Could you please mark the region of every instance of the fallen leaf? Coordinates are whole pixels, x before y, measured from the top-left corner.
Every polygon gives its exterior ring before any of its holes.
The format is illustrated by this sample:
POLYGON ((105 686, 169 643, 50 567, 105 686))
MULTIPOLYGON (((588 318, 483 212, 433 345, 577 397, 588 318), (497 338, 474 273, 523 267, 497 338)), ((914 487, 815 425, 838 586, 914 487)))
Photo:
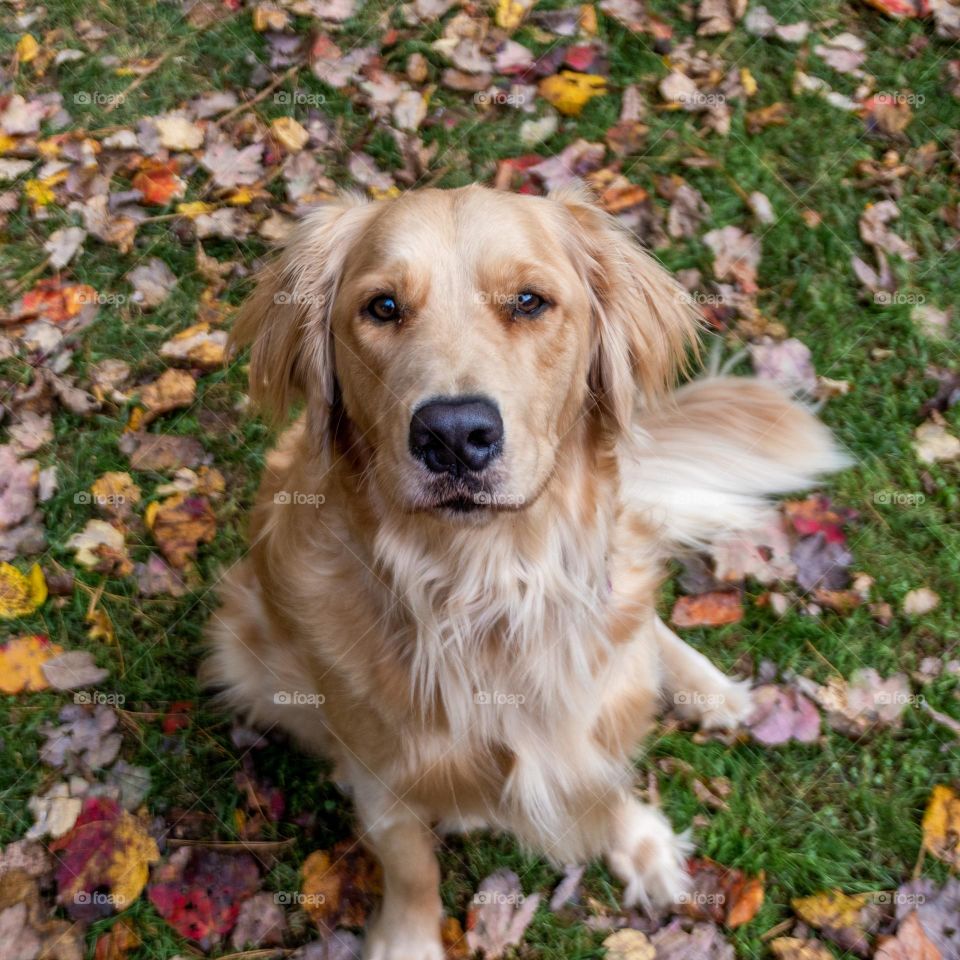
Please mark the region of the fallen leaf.
POLYGON ((819 704, 827 713, 827 721, 831 727, 848 736, 859 737, 879 727, 900 727, 902 713, 906 707, 915 702, 906 674, 896 673, 885 679, 873 668, 860 668, 852 673, 849 682, 837 677, 831 678, 828 683, 818 688, 814 694, 819 704))
POLYGON ((93 960, 126 960, 129 952, 141 945, 141 940, 131 925, 124 919, 120 919, 112 926, 108 932, 99 936, 96 942, 93 960))
POLYGON ((87 234, 85 230, 79 227, 70 227, 57 230, 52 233, 44 245, 49 257, 50 266, 54 270, 62 269, 74 258, 81 248, 87 234))
POLYGON ((205 952, 220 943, 237 922, 243 902, 254 894, 259 884, 259 872, 255 860, 247 853, 232 855, 197 847, 183 847, 174 851, 167 861, 156 867, 148 889, 149 900, 164 920, 180 935, 199 944, 205 952))
POLYGON ((756 275, 761 253, 759 240, 751 234, 746 234, 737 226, 728 226, 721 229, 715 229, 704 235, 703 240, 714 254, 713 269, 715 277, 719 280, 731 280, 737 283, 745 293, 756 293, 758 289, 756 282, 756 275))
MULTIPOLYGON (((68 774, 105 768, 111 764, 116 757, 121 745, 121 736, 115 732, 117 717, 116 712, 103 704, 96 704, 91 711, 83 702, 75 702, 62 708, 58 714, 59 724, 46 723, 40 728, 45 741, 40 750, 41 759, 50 766, 62 769, 68 774)), ((77 700, 89 702, 89 698, 78 695, 77 700)))
POLYGON ((617 931, 606 938, 603 942, 603 946, 606 950, 605 956, 606 960, 656 960, 656 949, 650 941, 646 934, 638 930, 626 928, 617 931))
POLYGON ((909 244, 889 229, 888 224, 900 216, 900 212, 893 200, 886 200, 867 206, 859 221, 859 232, 865 243, 888 254, 894 254, 909 262, 917 260, 920 256, 909 244))
POLYGON ((43 670, 43 665, 63 652, 62 647, 49 641, 47 637, 40 635, 25 635, 8 640, 0 646, 0 693, 11 694, 46 689, 50 684, 43 670))
POLYGON ((912 912, 900 923, 895 936, 880 938, 874 960, 945 960, 941 953, 928 937, 916 913, 912 912))
POLYGON ((926 586, 909 591, 905 596, 903 602, 903 612, 910 616, 922 616, 936 609, 940 603, 940 596, 926 586))
POLYGON ((197 467, 207 456, 200 442, 194 437, 136 432, 128 432, 122 437, 120 443, 121 449, 129 455, 131 468, 140 471, 166 471, 186 467, 197 467))
POLYGON ((918 459, 925 463, 950 462, 960 457, 960 439, 947 431, 945 424, 930 420, 915 428, 913 445, 918 459))
POLYGON ((62 905, 73 919, 88 921, 126 909, 139 897, 148 879, 149 865, 159 860, 159 850, 140 822, 111 799, 103 797, 92 797, 85 800, 81 813, 71 831, 51 844, 51 850, 59 855, 55 877, 58 889, 57 902, 62 905))
POLYGON ((184 370, 168 369, 154 381, 140 388, 140 399, 147 411, 142 420, 142 425, 146 425, 162 414, 173 410, 190 406, 196 398, 197 383, 193 376, 184 370))
POLYGON ((201 164, 211 173, 214 184, 222 188, 231 188, 256 183, 264 174, 261 158, 263 151, 263 144, 254 144, 238 150, 225 140, 218 140, 207 148, 200 158, 201 164))
POLYGON ((835 889, 820 892, 807 897, 794 899, 792 904, 797 914, 803 921, 819 930, 828 939, 843 948, 867 957, 869 949, 868 935, 874 931, 879 923, 881 912, 869 894, 848 895, 835 889))
POLYGON ((671 614, 671 621, 675 626, 683 628, 705 626, 719 626, 739 622, 743 616, 743 610, 739 593, 730 591, 723 592, 710 592, 694 596, 683 596, 677 599, 671 614))
POLYGON ((791 556, 797 568, 796 581, 803 589, 810 592, 820 589, 831 590, 843 590, 849 582, 849 568, 853 561, 853 557, 843 544, 830 541, 822 531, 811 536, 803 537, 794 545, 791 556))
POLYGON ((145 203, 157 206, 165 206, 173 200, 183 197, 186 191, 186 182, 178 175, 179 165, 175 158, 167 161, 146 160, 132 179, 131 183, 133 188, 141 193, 145 203))
POLYGON ((207 369, 215 369, 222 366, 225 360, 228 335, 224 330, 211 330, 208 323, 197 323, 185 329, 163 344, 160 349, 161 358, 184 362, 207 369))
POLYGON ((106 515, 122 519, 130 516, 141 497, 141 492, 129 473, 112 471, 103 474, 91 484, 90 495, 94 504, 100 512, 106 515))
POLYGON ((835 960, 834 954, 821 942, 811 939, 801 939, 794 937, 779 937, 770 941, 769 946, 777 960, 835 960))
POLYGON ((539 93, 561 113, 568 116, 579 116, 586 104, 592 99, 606 94, 606 79, 601 76, 564 70, 558 74, 541 80, 539 86, 539 93))
POLYGON ((37 880, 21 870, 12 870, 0 878, 0 956, 5 960, 84 960, 83 927, 51 916, 51 908, 41 896, 37 880))
POLYGON ((795 740, 806 743, 815 741, 820 736, 820 715, 811 701, 793 687, 788 687, 768 684, 757 687, 753 692, 754 709, 747 726, 755 740, 765 745, 776 746, 795 740))
POLYGON ((768 337, 759 342, 749 344, 749 350, 755 373, 758 377, 775 383, 789 393, 813 396, 817 387, 817 379, 812 360, 812 354, 808 347, 799 340, 792 338, 777 342, 768 337))
POLYGON ((58 838, 69 832, 73 827, 82 809, 82 798, 71 795, 69 786, 65 783, 56 783, 44 795, 31 797, 27 802, 27 809, 33 814, 35 822, 26 833, 27 839, 36 839, 44 837, 58 838))
POLYGON ((955 869, 960 865, 960 796, 952 787, 941 784, 934 787, 922 821, 923 847, 936 858, 945 862, 955 869))
POLYGON ((166 149, 174 151, 191 151, 197 149, 203 144, 204 136, 203 129, 181 113, 171 113, 165 115, 151 118, 151 122, 157 131, 161 145, 166 149))
POLYGON ((39 565, 34 564, 26 576, 10 564, 3 561, 0 565, 0 619, 8 619, 27 616, 32 613, 44 603, 47 597, 47 588, 43 573, 39 565))
POLYGON ((92 654, 88 651, 79 650, 62 653, 47 660, 41 667, 44 677, 52 688, 58 690, 72 690, 80 687, 96 685, 108 676, 108 671, 96 666, 92 654))
POLYGON ((134 576, 137 582, 139 592, 141 596, 151 597, 165 595, 176 597, 183 596, 187 589, 182 576, 175 570, 160 556, 156 554, 151 554, 145 563, 135 563, 134 568, 134 576))
POLYGON ((301 889, 301 902, 308 916, 323 930, 332 930, 338 926, 362 927, 376 897, 381 891, 381 872, 378 864, 357 841, 348 839, 338 843, 329 851, 313 851, 301 865, 302 884, 301 889))
POLYGON ((764 875, 752 877, 739 870, 727 867, 707 858, 700 858, 689 861, 688 868, 693 880, 692 890, 682 895, 680 901, 684 913, 696 919, 725 924, 729 928, 734 929, 752 920, 764 902, 764 875))
POLYGON ((75 534, 68 539, 66 546, 74 550, 77 563, 84 567, 119 576, 125 576, 132 571, 132 565, 128 555, 123 532, 104 520, 93 519, 88 520, 83 530, 75 534))
POLYGON ((254 949, 275 946, 282 946, 287 928, 286 915, 275 894, 265 892, 256 894, 242 904, 230 938, 230 944, 234 951, 241 951, 246 948, 254 949))
POLYGON ((651 934, 650 938, 656 949, 656 960, 735 960, 734 948, 725 941, 721 932, 717 926, 707 923, 695 923, 687 930, 680 919, 674 919, 666 926, 651 934))
POLYGON ((277 117, 271 123, 270 130, 273 137, 290 153, 298 153, 304 148, 309 140, 309 133, 301 124, 291 117, 277 117))
POLYGON ((468 909, 466 926, 468 947, 472 952, 480 950, 488 960, 496 960, 504 955, 506 949, 520 944, 540 901, 538 892, 528 896, 522 893, 519 879, 515 873, 502 868, 481 881, 468 909))
POLYGON ((216 533, 216 519, 208 500, 203 497, 186 496, 178 494, 148 508, 145 520, 163 554, 172 566, 182 569, 197 553, 199 544, 212 542, 216 533))
POLYGON ((177 279, 166 263, 158 258, 152 257, 144 264, 139 265, 128 273, 126 279, 134 288, 135 292, 131 300, 146 309, 151 309, 162 304, 176 284, 177 279))

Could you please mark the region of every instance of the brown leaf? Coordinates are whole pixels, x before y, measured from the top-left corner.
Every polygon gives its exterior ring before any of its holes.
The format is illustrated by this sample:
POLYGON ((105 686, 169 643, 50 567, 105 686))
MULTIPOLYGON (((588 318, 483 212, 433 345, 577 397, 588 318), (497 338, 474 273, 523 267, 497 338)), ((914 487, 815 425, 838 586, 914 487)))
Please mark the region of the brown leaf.
POLYGON ((158 504, 151 504, 145 515, 145 521, 162 552, 173 567, 182 568, 197 554, 199 544, 212 542, 216 533, 216 518, 206 497, 187 496, 178 494, 158 504))
POLYGON ((348 839, 338 843, 329 851, 315 851, 308 856, 300 869, 303 879, 301 891, 303 908, 313 921, 322 929, 332 930, 337 926, 358 927, 363 926, 376 896, 381 893, 382 881, 379 865, 356 840, 348 839))

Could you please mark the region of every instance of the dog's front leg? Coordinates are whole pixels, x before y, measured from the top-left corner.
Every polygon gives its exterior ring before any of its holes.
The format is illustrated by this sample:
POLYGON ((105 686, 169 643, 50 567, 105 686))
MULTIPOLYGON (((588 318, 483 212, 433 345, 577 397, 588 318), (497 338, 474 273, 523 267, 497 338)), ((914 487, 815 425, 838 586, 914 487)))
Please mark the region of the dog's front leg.
POLYGON ((442 909, 439 893, 440 872, 434 851, 434 832, 403 801, 389 795, 381 784, 373 788, 370 783, 354 784, 357 809, 363 831, 363 840, 377 857, 382 867, 384 891, 380 910, 367 931, 364 955, 365 960, 444 960, 440 932, 442 909))
POLYGON ((733 729, 749 717, 752 707, 749 682, 735 680, 725 675, 704 656, 687 644, 657 617, 655 629, 661 660, 663 693, 668 703, 673 703, 678 713, 687 718, 696 720, 705 728, 733 729))

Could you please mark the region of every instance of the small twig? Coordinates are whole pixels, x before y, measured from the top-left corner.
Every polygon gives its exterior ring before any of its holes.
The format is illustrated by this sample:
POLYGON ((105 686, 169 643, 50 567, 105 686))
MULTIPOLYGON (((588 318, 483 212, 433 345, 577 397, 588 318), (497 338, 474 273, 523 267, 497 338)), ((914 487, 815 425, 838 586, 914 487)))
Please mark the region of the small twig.
POLYGON ((921 706, 935 721, 948 729, 956 736, 960 739, 960 721, 958 721, 948 715, 933 708, 923 699, 921 706))
POLYGON ((760 935, 760 940, 764 942, 790 930, 794 923, 794 919, 787 919, 777 924, 760 935))
POLYGON ((270 94, 289 79, 295 76, 302 67, 302 64, 295 64, 265 87, 251 99, 227 112, 217 119, 217 125, 223 124, 234 117, 250 109, 267 98, 270 94))
POLYGON ((110 113, 127 100, 127 96, 135 90, 150 76, 155 72, 183 45, 183 41, 157 58, 132 81, 112 102, 108 104, 104 112, 110 113))
POLYGON ((177 838, 167 838, 167 845, 173 848, 184 847, 199 847, 218 852, 228 852, 240 849, 255 853, 275 853, 287 849, 296 843, 296 838, 274 841, 234 841, 196 840, 177 838))

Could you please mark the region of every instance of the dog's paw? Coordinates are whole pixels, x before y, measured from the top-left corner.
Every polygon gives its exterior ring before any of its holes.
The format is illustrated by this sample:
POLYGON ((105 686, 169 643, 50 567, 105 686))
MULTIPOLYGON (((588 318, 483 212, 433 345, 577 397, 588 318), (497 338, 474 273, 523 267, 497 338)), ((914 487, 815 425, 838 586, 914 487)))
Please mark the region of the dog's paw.
POLYGON ((703 729, 733 730, 746 722, 753 712, 753 701, 750 681, 735 680, 724 677, 722 684, 718 684, 708 691, 699 691, 677 694, 674 699, 677 712, 684 718, 698 722, 703 729))
POLYGON ((733 730, 747 722, 754 710, 751 682, 729 679, 725 689, 717 692, 701 713, 699 718, 701 727, 705 729, 714 729, 733 730))
POLYGON ((444 951, 440 937, 439 924, 433 932, 400 924, 390 926, 380 921, 367 931, 364 945, 363 960, 444 960, 444 951))
POLYGON ((692 845, 686 835, 675 834, 665 816, 655 809, 632 801, 625 809, 620 821, 614 848, 607 853, 606 859, 611 870, 624 885, 623 907, 640 906, 649 911, 677 903, 690 888, 690 877, 686 867, 686 860, 692 850, 692 845))

